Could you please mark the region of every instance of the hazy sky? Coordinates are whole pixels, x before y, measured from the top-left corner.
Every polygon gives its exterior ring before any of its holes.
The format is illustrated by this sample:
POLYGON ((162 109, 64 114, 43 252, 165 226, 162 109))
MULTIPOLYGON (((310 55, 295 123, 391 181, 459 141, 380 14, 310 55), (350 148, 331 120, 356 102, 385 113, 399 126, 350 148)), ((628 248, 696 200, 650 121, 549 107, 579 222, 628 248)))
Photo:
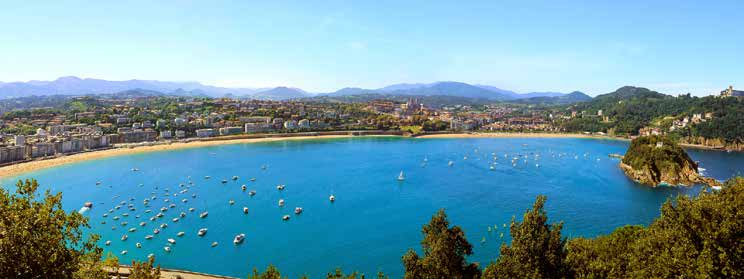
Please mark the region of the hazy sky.
POLYGON ((0 3, 0 81, 48 80, 67 75, 117 80, 130 79, 187 80, 232 87, 292 86, 315 92, 333 91, 342 87, 376 88, 394 83, 450 80, 486 84, 517 91, 583 91, 593 95, 609 92, 623 85, 642 86, 668 93, 690 92, 701 95, 719 91, 730 84, 744 89, 744 1, 499 1, 221 1, 60 1, 4 1, 0 3))

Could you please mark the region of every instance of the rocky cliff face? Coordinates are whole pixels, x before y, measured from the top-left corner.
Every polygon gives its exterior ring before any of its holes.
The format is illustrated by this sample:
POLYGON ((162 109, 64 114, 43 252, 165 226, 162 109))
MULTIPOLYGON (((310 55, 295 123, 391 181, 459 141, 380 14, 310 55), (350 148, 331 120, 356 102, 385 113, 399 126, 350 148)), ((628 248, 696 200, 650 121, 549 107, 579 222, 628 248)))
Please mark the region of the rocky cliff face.
POLYGON ((674 186, 679 185, 708 184, 706 185, 717 186, 721 184, 714 179, 705 177, 699 174, 697 165, 682 148, 672 141, 667 138, 656 136, 640 137, 633 140, 620 165, 626 175, 640 183, 648 185, 655 186, 666 184, 674 186))

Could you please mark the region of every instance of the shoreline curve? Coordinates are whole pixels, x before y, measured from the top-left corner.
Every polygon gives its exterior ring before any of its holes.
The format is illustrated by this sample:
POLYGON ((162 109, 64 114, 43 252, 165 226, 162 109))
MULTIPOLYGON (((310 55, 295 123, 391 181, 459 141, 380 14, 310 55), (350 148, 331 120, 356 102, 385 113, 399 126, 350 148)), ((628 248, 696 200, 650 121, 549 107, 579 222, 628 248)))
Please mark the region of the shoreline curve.
MULTIPOLYGON (((95 150, 49 158, 45 158, 21 162, 0 167, 0 178, 6 178, 36 171, 80 162, 133 154, 168 151, 222 145, 270 142, 296 140, 327 139, 333 139, 359 137, 399 137, 403 135, 391 133, 381 133, 377 134, 369 133, 358 134, 354 132, 341 133, 313 133, 279 134, 259 136, 255 135, 228 136, 186 141, 168 142, 158 142, 146 144, 138 144, 95 150)), ((584 138, 628 141, 629 139, 607 136, 565 133, 443 133, 411 136, 416 139, 443 139, 466 138, 584 138)), ((682 145, 686 147, 710 149, 702 146, 692 145, 682 145)))

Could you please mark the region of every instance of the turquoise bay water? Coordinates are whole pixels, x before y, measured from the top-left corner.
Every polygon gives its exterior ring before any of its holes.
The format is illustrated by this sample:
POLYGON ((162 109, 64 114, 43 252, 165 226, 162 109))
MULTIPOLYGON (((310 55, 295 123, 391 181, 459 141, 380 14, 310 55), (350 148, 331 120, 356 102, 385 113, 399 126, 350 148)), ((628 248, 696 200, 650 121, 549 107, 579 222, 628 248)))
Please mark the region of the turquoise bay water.
MULTIPOLYGON (((255 267, 262 270, 270 263, 292 278, 306 273, 315 279, 337 267, 371 274, 382 271, 394 278, 402 276, 401 256, 410 248, 420 250, 421 228, 439 208, 445 208, 452 224, 460 225, 475 248, 471 260, 486 264, 497 257, 500 244, 508 239, 506 224, 516 215, 519 220, 540 193, 549 197, 546 207, 551 221, 564 221, 564 236, 594 236, 611 232, 616 227, 628 224, 648 224, 659 212, 659 207, 667 198, 679 194, 697 194, 701 188, 652 188, 636 184, 624 176, 617 166, 618 160, 607 157, 609 153, 623 153, 629 144, 625 141, 584 139, 417 139, 391 137, 294 141, 228 145, 131 155, 78 163, 40 171, 19 177, 0 180, 4 187, 9 187, 19 178, 36 177, 45 189, 63 192, 64 208, 77 211, 87 200, 95 203, 93 209, 86 213, 91 219, 92 231, 102 236, 100 246, 120 257, 120 262, 127 263, 134 259, 144 260, 149 253, 155 254, 158 263, 165 267, 244 277, 255 267), (153 223, 148 219, 172 203, 176 205, 153 223), (163 223, 169 225, 150 240, 143 238, 163 223), (246 233, 245 243, 236 246, 231 241, 238 233, 246 233), (176 240, 170 253, 163 251, 169 237, 176 240), (239 187, 243 184, 258 193, 251 197, 239 187), (105 217, 101 216, 122 202, 124 206, 105 217), (205 237, 197 237, 198 228, 209 228, 205 237), (395 179, 401 170, 405 172, 406 181, 400 182, 395 179), (187 215, 178 222, 172 221, 181 211, 187 215), (200 220, 198 213, 209 210, 209 217, 200 220), (301 215, 292 214, 295 207, 305 208, 301 215), (146 208, 142 200, 157 196, 146 208), (327 199, 332 193, 338 198, 334 204, 327 199), (279 198, 286 200, 286 207, 277 206, 279 198), (280 192, 275 187, 285 183, 286 189, 280 192), (519 159, 512 166, 512 158, 521 155, 519 159), (243 207, 249 207, 249 214, 242 213, 243 207), (499 228, 489 233, 488 226, 499 228), (218 247, 209 247, 215 241, 219 242, 218 247), (126 209, 130 202, 136 210, 126 209), (291 220, 281 220, 286 213, 291 220), (129 240, 119 240, 126 233, 129 240), (182 230, 185 236, 175 236, 182 230), (134 247, 139 241, 143 248, 134 247)), ((694 159, 700 161, 707 174, 718 179, 726 179, 744 169, 744 154, 697 150, 688 150, 694 159)))

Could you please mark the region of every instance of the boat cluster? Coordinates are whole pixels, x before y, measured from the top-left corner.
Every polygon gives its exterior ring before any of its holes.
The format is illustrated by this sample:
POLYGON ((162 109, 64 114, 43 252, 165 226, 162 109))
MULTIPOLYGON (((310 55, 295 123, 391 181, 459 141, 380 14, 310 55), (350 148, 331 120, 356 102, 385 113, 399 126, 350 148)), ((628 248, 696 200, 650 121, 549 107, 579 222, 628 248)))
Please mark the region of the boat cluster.
MULTIPOLYGON (((101 215, 103 219, 100 224, 107 224, 107 221, 111 222, 111 230, 117 230, 122 227, 126 232, 119 237, 123 243, 131 239, 127 233, 135 233, 139 230, 146 231, 146 227, 152 226, 152 233, 144 236, 145 240, 150 241, 171 230, 168 226, 176 226, 181 221, 198 212, 198 218, 203 219, 207 218, 209 213, 206 209, 206 202, 203 210, 187 206, 187 204, 196 204, 197 194, 192 192, 198 188, 189 175, 186 182, 178 184, 178 190, 172 191, 168 188, 153 186, 152 191, 147 198, 142 199, 140 204, 134 197, 122 200, 118 194, 111 199, 119 202, 115 202, 114 206, 101 215), (130 212, 134 220, 141 221, 130 226, 127 220, 131 221, 130 212), (173 215, 169 223, 166 215, 173 215), (154 204, 158 204, 159 208, 154 204)), ((171 252, 177 243, 176 239, 188 235, 185 231, 173 232, 174 237, 167 238, 162 249, 167 253, 171 252)), ((233 238, 233 243, 237 245, 242 244, 246 238, 245 233, 238 233, 233 238)), ((256 196, 256 190, 248 190, 248 185, 244 184, 240 186, 242 193, 247 191, 248 197, 256 196)), ((205 237, 209 229, 205 227, 199 229, 194 233, 199 237, 205 237)), ((81 213, 93 208, 93 202, 86 202, 81 210, 81 213)), ((301 207, 294 207, 294 215, 300 215, 305 210, 301 207)), ((281 184, 276 186, 277 191, 283 192, 287 185, 281 184)), ((249 208, 245 206, 241 208, 244 215, 249 214, 249 208)), ((291 215, 284 215, 280 218, 286 221, 290 220, 291 215)), ((329 195, 329 200, 332 204, 337 198, 333 195, 329 195)), ((136 242, 134 246, 139 249, 143 247, 142 242, 136 242)), ((236 182, 240 180, 240 176, 232 176, 231 180, 236 182)), ((278 203, 280 207, 285 206, 285 201, 281 198, 278 203)), ((216 248, 219 244, 216 240, 209 245, 216 248)), ((235 200, 231 199, 227 202, 231 206, 235 204, 235 200)), ((105 246, 111 246, 111 240, 105 240, 105 246)), ((129 251, 121 250, 120 255, 126 255, 129 251)), ((132 168, 131 172, 140 172, 139 168, 132 168)), ((212 176, 204 176, 204 180, 210 180, 212 176)), ((254 183, 256 178, 251 178, 247 180, 254 183)), ((103 182, 96 181, 96 185, 100 186, 103 182)), ((223 185, 229 180, 220 180, 223 185)), ((260 168, 266 170, 266 164, 260 168)), ((140 187, 145 186, 140 183, 140 187)))

